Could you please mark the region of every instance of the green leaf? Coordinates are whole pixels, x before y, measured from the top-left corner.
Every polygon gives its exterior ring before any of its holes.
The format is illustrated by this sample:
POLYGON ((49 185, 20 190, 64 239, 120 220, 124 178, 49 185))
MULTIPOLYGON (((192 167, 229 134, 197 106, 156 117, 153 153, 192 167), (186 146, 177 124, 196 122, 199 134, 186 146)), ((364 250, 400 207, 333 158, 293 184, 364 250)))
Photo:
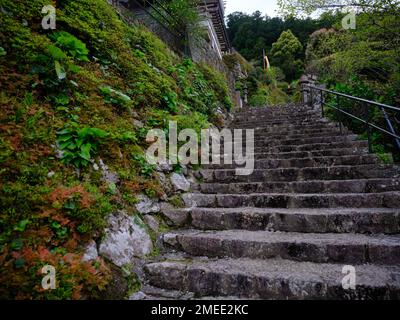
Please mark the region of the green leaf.
POLYGON ((68 201, 63 207, 64 209, 71 210, 75 210, 77 208, 75 202, 71 201, 68 201))
POLYGON ((14 250, 18 250, 22 249, 23 245, 23 241, 19 238, 18 239, 14 239, 11 243, 11 249, 14 250))
POLYGON ((26 261, 22 258, 19 258, 15 260, 14 265, 16 269, 22 268, 24 266, 25 262, 26 261))
POLYGON ((106 131, 96 128, 91 128, 91 132, 92 136, 100 138, 104 138, 108 136, 108 133, 106 131))
POLYGON ((30 220, 29 219, 26 219, 19 221, 17 225, 14 227, 14 231, 18 231, 21 232, 25 231, 26 227, 30 222, 30 220))
POLYGON ((5 56, 7 53, 3 47, 0 47, 0 57, 5 56))
POLYGON ((90 135, 91 129, 88 127, 84 127, 83 129, 79 130, 78 135, 79 138, 83 139, 90 135))
POLYGON ((60 94, 54 98, 54 102, 55 100, 56 104, 61 105, 68 105, 70 101, 69 97, 67 95, 63 94, 60 94))
POLYGON ((64 68, 62 67, 58 61, 55 61, 55 68, 57 75, 58 79, 61 80, 65 79, 66 77, 66 73, 64 68))
POLYGON ((113 195, 115 195, 117 192, 117 188, 115 183, 110 183, 108 186, 108 191, 107 189, 108 193, 109 193, 113 195))
POLYGON ((56 134, 59 135, 71 134, 73 131, 70 129, 64 129, 62 130, 57 132, 56 134))
POLYGON ((76 144, 74 142, 70 141, 66 141, 66 142, 59 143, 59 146, 61 150, 70 149, 72 149, 76 147, 76 144))
POLYGON ((53 45, 49 45, 47 48, 47 50, 51 57, 55 60, 62 60, 66 58, 66 56, 64 52, 60 49, 57 47, 53 45))
POLYGON ((88 161, 90 161, 90 152, 92 147, 90 143, 86 143, 81 146, 81 151, 79 155, 84 159, 88 161))
POLYGON ((73 64, 69 64, 68 67, 68 69, 69 71, 75 73, 77 73, 82 69, 78 66, 73 64))

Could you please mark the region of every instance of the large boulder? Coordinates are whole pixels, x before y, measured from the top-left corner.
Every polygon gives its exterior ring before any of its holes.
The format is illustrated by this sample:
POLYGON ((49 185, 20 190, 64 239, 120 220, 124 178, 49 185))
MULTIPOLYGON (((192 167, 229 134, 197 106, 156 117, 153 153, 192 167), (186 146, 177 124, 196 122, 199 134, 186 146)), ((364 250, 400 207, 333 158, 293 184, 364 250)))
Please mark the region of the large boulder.
POLYGON ((111 184, 117 184, 119 181, 119 177, 117 173, 110 171, 108 166, 104 163, 102 159, 99 159, 99 165, 96 163, 93 164, 93 169, 96 171, 101 170, 102 178, 103 181, 110 185, 111 184))
POLYGON ((156 213, 160 212, 160 206, 158 202, 158 201, 150 199, 150 198, 144 195, 140 195, 139 197, 138 195, 138 203, 136 204, 136 208, 140 214, 147 214, 156 213))
POLYGON ((149 235, 147 232, 143 223, 138 217, 131 217, 123 211, 119 211, 108 216, 105 238, 100 242, 99 253, 110 260, 116 265, 120 267, 133 262, 134 258, 142 258, 149 254, 153 250, 153 245, 149 235))
POLYGON ((164 191, 167 196, 171 196, 173 193, 173 187, 170 181, 166 175, 164 173, 160 172, 156 172, 156 175, 158 180, 164 191))
POLYGON ((163 214, 167 219, 166 223, 171 226, 179 227, 183 226, 189 222, 190 211, 192 211, 189 209, 167 209, 162 211, 163 214))
POLYGON ((190 189, 190 183, 185 177, 183 174, 173 173, 170 178, 171 180, 171 182, 174 187, 176 191, 181 191, 188 192, 190 189))
POLYGON ((167 173, 171 172, 173 170, 173 166, 171 164, 167 163, 161 163, 156 166, 156 171, 160 172, 167 173))
POLYGON ((155 217, 151 215, 146 215, 145 214, 144 219, 148 226, 152 231, 157 232, 159 231, 159 223, 155 217))
POLYGON ((94 240, 90 240, 88 244, 85 246, 84 253, 82 260, 84 262, 93 261, 91 260, 96 260, 98 257, 97 245, 95 241, 94 240))

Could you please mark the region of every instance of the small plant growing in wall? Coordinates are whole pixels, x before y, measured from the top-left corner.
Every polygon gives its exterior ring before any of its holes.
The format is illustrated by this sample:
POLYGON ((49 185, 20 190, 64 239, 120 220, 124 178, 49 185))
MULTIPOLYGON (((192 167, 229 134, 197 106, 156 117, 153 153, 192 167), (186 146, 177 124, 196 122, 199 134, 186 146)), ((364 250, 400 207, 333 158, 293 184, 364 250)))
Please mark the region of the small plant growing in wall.
POLYGON ((115 106, 124 108, 128 110, 130 110, 132 105, 132 101, 130 97, 123 93, 108 86, 106 86, 99 88, 99 89, 104 98, 106 102, 115 106))
POLYGON ((99 144, 99 140, 108 136, 108 133, 100 129, 87 127, 79 128, 78 124, 72 123, 69 127, 57 132, 57 144, 62 152, 62 163, 71 164, 78 168, 84 167, 88 165, 93 155, 97 152, 99 144))

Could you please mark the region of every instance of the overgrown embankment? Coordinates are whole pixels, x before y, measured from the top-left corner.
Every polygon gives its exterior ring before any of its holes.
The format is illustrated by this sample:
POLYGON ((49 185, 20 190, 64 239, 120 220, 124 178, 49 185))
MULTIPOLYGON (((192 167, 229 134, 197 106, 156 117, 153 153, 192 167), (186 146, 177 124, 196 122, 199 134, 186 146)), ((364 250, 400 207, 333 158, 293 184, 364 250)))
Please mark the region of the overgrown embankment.
MULTIPOLYGON (((338 19, 331 28, 318 30, 310 36, 306 52, 306 72, 318 75, 319 82, 326 84, 330 89, 350 95, 395 106, 399 105, 400 97, 400 52, 399 17, 400 13, 398 7, 391 10, 372 10, 358 14, 356 18, 356 25, 355 29, 344 30, 342 26, 342 20, 338 19)), ((365 118, 369 114, 369 120, 383 128, 388 128, 384 115, 378 107, 370 106, 368 111, 367 106, 348 101, 341 101, 340 107, 361 118, 365 118)), ((382 159, 386 161, 390 160, 385 153, 390 152, 394 153, 396 159, 400 160, 400 155, 393 138, 373 129, 372 133, 373 151, 381 155, 382 159)), ((330 109, 330 116, 335 120, 341 119, 350 129, 366 138, 367 132, 365 124, 347 117, 342 117, 330 109)), ((400 131, 398 115, 394 112, 386 110, 396 131, 400 131)), ((337 101, 332 99, 327 102, 337 106, 337 101)))
MULTIPOLYGON (((49 4, 47 0, 5 1, 1 3, 0 24, 0 81, 1 85, 0 144, 0 297, 4 299, 73 299, 101 297, 113 277, 112 266, 101 257, 86 262, 82 262, 83 248, 91 239, 98 240, 102 238, 107 215, 118 210, 123 210, 133 216, 142 218, 135 208, 138 194, 144 194, 151 198, 162 198, 176 206, 180 203, 178 195, 172 196, 166 193, 152 166, 148 165, 144 157, 146 132, 151 128, 167 129, 168 119, 176 119, 181 127, 195 126, 202 128, 221 121, 216 109, 229 110, 232 106, 225 78, 206 65, 197 65, 172 53, 157 37, 142 28, 125 24, 105 0, 78 0, 57 2, 57 27, 55 31, 42 29, 42 7, 49 4), (57 269, 57 290, 44 291, 41 287, 41 267, 50 264, 57 269)), ((135 280, 130 280, 131 288, 135 288, 135 280)))

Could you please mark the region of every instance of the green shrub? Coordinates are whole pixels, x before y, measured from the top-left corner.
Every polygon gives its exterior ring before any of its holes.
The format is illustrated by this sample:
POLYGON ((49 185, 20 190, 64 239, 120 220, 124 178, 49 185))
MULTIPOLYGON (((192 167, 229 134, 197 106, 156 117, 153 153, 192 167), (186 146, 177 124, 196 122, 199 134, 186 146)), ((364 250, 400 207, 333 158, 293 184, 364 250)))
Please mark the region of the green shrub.
POLYGON ((194 112, 189 114, 183 115, 172 116, 170 119, 177 122, 179 131, 186 129, 192 129, 196 131, 199 136, 200 134, 202 129, 206 129, 210 127, 207 116, 197 112, 194 112))
POLYGON ((122 107, 129 110, 132 104, 132 101, 130 97, 123 93, 108 86, 104 86, 99 89, 101 93, 104 97, 106 102, 116 106, 122 107))
POLYGON ((65 163, 72 164, 77 167, 80 168, 88 165, 93 155, 97 152, 99 140, 108 136, 108 133, 100 129, 85 127, 80 129, 77 124, 73 123, 62 131, 57 132, 57 143, 60 149, 63 153, 61 160, 65 163))
POLYGON ((49 37, 55 42, 57 46, 66 52, 68 52, 71 57, 76 60, 85 62, 89 62, 87 55, 89 54, 89 50, 87 49, 85 44, 74 36, 69 33, 65 31, 61 31, 53 33, 49 37))

